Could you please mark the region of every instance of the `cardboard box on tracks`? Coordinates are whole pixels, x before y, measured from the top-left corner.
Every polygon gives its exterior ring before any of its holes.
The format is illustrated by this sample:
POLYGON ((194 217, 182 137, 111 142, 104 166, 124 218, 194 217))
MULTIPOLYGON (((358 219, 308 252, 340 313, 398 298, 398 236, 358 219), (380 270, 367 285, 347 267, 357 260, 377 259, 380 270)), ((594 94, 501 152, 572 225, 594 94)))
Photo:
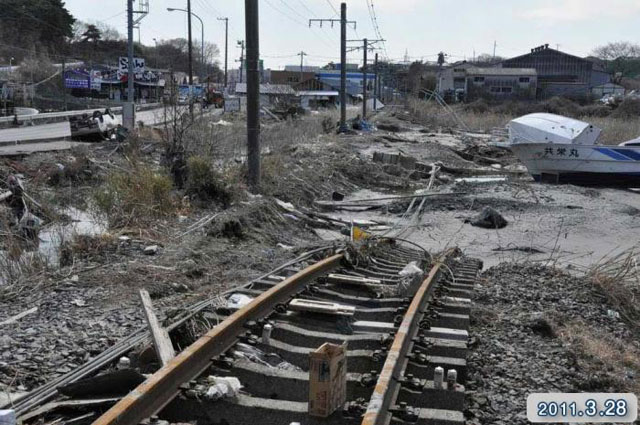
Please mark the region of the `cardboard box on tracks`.
POLYGON ((346 388, 347 372, 346 355, 347 347, 346 343, 342 345, 338 345, 326 343, 310 354, 309 381, 309 400, 308 409, 309 415, 319 417, 327 417, 337 410, 342 408, 346 400, 346 388))

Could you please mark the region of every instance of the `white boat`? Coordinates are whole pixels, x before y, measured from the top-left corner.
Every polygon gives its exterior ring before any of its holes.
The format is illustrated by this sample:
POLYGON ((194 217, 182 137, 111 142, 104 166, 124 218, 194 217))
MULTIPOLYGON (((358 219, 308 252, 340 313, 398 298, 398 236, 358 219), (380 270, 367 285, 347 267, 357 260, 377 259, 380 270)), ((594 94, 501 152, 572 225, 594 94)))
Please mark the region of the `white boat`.
POLYGON ((616 145, 598 145, 598 138, 602 130, 585 122, 553 114, 537 113, 523 116, 509 122, 509 147, 525 166, 536 181, 590 185, 640 187, 640 139, 636 139, 616 145))

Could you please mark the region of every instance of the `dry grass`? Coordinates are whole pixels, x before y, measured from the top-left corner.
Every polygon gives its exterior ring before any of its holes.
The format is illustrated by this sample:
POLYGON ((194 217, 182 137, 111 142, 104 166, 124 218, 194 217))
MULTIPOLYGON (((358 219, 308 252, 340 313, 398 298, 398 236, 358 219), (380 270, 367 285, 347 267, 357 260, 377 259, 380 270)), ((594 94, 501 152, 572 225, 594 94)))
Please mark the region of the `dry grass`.
POLYGON ((604 130, 603 131, 600 137, 600 142, 604 144, 609 144, 616 145, 622 142, 640 137, 640 119, 617 118, 609 117, 602 118, 596 117, 588 118, 588 122, 604 130))
POLYGON ((172 180, 166 175, 156 171, 147 166, 138 164, 131 167, 129 171, 115 171, 108 176, 105 182, 94 194, 95 203, 99 210, 106 215, 111 228, 134 227, 142 228, 150 225, 154 220, 173 215, 178 207, 178 202, 172 197, 172 180))
POLYGON ((609 305, 618 312, 632 327, 636 332, 640 331, 640 304, 638 301, 640 294, 640 269, 637 263, 637 249, 630 250, 611 257, 607 257, 592 267, 587 276, 595 286, 607 297, 609 305))
POLYGON ((434 102, 427 103, 421 100, 414 99, 409 101, 409 110, 417 121, 426 126, 436 129, 464 129, 458 121, 462 121, 471 131, 488 132, 495 128, 504 128, 509 121, 517 117, 537 110, 569 116, 588 122, 604 130, 599 140, 605 144, 616 144, 640 137, 640 117, 633 118, 618 116, 614 113, 608 116, 599 116, 602 107, 594 105, 581 107, 577 104, 572 107, 560 103, 556 105, 551 101, 538 107, 533 107, 526 103, 512 103, 504 104, 499 107, 492 107, 480 105, 453 105, 452 107, 458 119, 434 102))
POLYGON ((610 389, 614 391, 640 393, 640 381, 628 378, 629 372, 635 376, 640 375, 640 349, 629 343, 612 337, 604 331, 585 324, 581 322, 574 322, 559 328, 559 335, 564 341, 569 343, 572 351, 575 355, 578 367, 594 378, 586 385, 594 385, 596 389, 610 389), (597 388, 600 384, 604 387, 597 388))
POLYGON ((117 247, 117 240, 112 234, 104 233, 96 236, 88 235, 74 234, 69 241, 63 241, 59 248, 59 261, 61 267, 71 266, 78 260, 83 260, 92 259, 96 257, 101 257, 110 252, 114 252, 117 247))

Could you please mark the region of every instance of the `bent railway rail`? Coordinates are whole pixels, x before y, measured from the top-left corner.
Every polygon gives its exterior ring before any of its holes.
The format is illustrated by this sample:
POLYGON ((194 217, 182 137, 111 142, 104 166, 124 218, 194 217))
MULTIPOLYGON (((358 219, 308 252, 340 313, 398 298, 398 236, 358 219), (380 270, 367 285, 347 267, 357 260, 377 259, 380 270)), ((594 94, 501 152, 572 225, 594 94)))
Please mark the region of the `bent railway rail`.
POLYGON ((252 284, 233 291, 254 297, 250 303, 234 312, 221 308, 216 313, 225 318, 94 421, 95 425, 133 425, 157 414, 171 422, 185 422, 241 424, 273 423, 382 425, 398 421, 423 424, 463 424, 467 337, 471 291, 481 265, 478 261, 461 257, 455 249, 433 259, 426 252, 402 246, 391 240, 383 240, 355 249, 340 250, 301 270, 289 267, 256 280, 252 284), (315 418, 308 415, 309 376, 308 371, 309 353, 325 343, 347 344, 347 401, 343 409, 326 418, 315 418), (245 389, 233 399, 208 400, 205 395, 209 375, 238 378, 245 389), (248 348, 278 359, 284 367, 238 354, 248 348), (412 276, 401 273, 411 262, 423 272, 412 276), (349 316, 316 306, 334 302, 341 312, 350 311, 349 316), (265 326, 271 330, 265 338, 265 326))

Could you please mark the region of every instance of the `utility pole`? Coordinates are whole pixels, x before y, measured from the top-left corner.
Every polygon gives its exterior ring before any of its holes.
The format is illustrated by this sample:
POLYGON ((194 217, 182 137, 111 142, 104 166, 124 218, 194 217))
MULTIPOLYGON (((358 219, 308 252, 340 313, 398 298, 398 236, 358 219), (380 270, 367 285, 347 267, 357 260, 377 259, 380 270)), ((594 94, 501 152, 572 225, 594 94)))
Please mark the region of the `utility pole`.
POLYGON ((243 40, 237 42, 237 47, 241 48, 240 65, 240 81, 238 82, 242 83, 243 81, 243 71, 244 59, 245 41, 243 40))
POLYGON ((300 83, 302 83, 303 79, 303 74, 304 60, 304 56, 305 56, 309 55, 303 51, 299 52, 301 53, 296 54, 301 57, 300 68, 300 83))
POLYGON ((248 175, 248 185, 254 193, 259 190, 260 182, 260 132, 259 109, 260 86, 259 63, 259 17, 258 0, 245 0, 245 17, 247 60, 247 153, 248 175))
POLYGON ((494 41, 493 56, 492 62, 495 62, 496 52, 497 41, 494 41))
POLYGON ((362 46, 353 48, 349 51, 363 49, 363 66, 362 70, 363 76, 363 107, 362 120, 366 120, 367 108, 366 102, 367 100, 367 65, 368 60, 367 57, 367 53, 369 49, 374 50, 371 46, 379 42, 387 41, 383 39, 371 40, 366 38, 362 40, 346 40, 349 42, 361 42, 364 44, 362 46))
POLYGON ((375 113, 377 110, 377 98, 379 93, 378 86, 378 53, 375 53, 374 70, 375 75, 374 82, 374 88, 373 109, 375 113))
MULTIPOLYGON (((341 65, 340 98, 340 105, 341 109, 340 116, 340 125, 339 130, 342 134, 347 131, 346 118, 347 97, 346 92, 346 81, 347 55, 346 51, 347 47, 347 5, 343 2, 341 5, 341 65)), ((357 24, 354 21, 354 30, 357 24)))
POLYGON ((135 115, 134 82, 134 69, 133 56, 134 52, 133 39, 133 0, 127 0, 127 11, 128 33, 128 74, 127 81, 128 85, 127 94, 127 102, 123 111, 123 121, 124 127, 131 131, 135 129, 135 115))
POLYGON ((340 52, 341 62, 340 85, 340 119, 339 132, 343 133, 347 131, 346 118, 346 107, 347 103, 346 86, 347 51, 347 25, 352 24, 354 29, 356 29, 356 21, 347 21, 347 4, 343 2, 341 5, 341 16, 339 20, 335 19, 310 19, 309 24, 310 28, 313 22, 318 22, 321 28, 324 21, 325 22, 330 22, 332 27, 333 27, 334 22, 340 22, 341 30, 341 39, 340 52))
POLYGON ((191 93, 193 82, 193 78, 192 43, 192 27, 191 4, 191 0, 187 0, 188 29, 188 69, 189 75, 190 95, 193 93, 191 93))
POLYGON ((368 41, 366 37, 363 40, 363 95, 362 120, 366 122, 367 112, 367 65, 368 59, 367 60, 368 45, 368 41))
POLYGON ((219 18, 217 19, 221 21, 224 20, 225 22, 225 55, 224 76, 224 85, 225 89, 226 89, 228 82, 228 23, 229 19, 230 18, 227 17, 223 18, 219 18))

